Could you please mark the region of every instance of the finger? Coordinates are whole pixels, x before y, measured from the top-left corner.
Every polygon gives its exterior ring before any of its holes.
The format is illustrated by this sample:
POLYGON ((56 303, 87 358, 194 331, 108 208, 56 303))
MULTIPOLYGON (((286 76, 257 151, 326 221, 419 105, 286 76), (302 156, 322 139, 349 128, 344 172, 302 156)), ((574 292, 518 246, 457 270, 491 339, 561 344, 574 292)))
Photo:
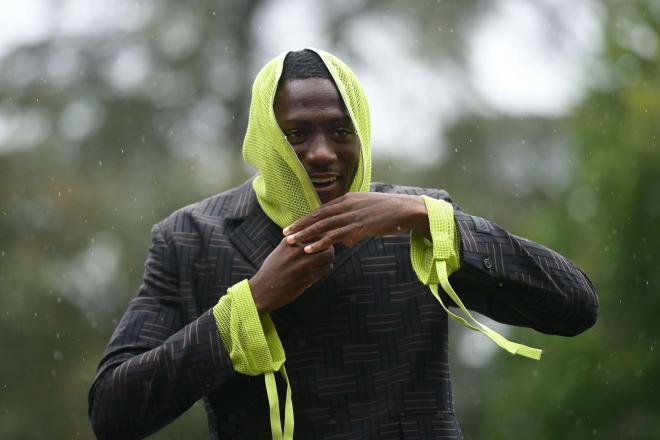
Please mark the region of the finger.
POLYGON ((334 205, 330 206, 323 206, 315 210, 311 213, 305 216, 283 229, 283 235, 288 236, 326 218, 333 216, 345 211, 341 206, 334 205))
POLYGON ((350 234, 342 240, 342 242, 345 246, 350 247, 351 247, 360 241, 364 236, 363 232, 357 230, 353 232, 355 233, 350 234))
POLYGON ((295 233, 286 237, 286 239, 289 244, 300 243, 308 243, 321 237, 330 231, 344 227, 354 222, 355 213, 350 212, 348 213, 341 213, 337 215, 323 219, 302 229, 295 233))
POLYGON ((300 261, 302 261, 305 267, 313 272, 317 268, 327 264, 333 263, 335 259, 334 247, 330 245, 330 247, 324 250, 311 254, 303 253, 300 261))
POLYGON ((325 235, 319 240, 304 247, 304 253, 310 254, 322 251, 337 243, 349 238, 354 231, 356 225, 352 224, 338 229, 334 229, 325 235))
POLYGON ((314 264, 319 266, 329 264, 334 262, 335 258, 334 247, 330 245, 330 247, 320 252, 318 252, 306 258, 310 258, 314 257, 314 264))

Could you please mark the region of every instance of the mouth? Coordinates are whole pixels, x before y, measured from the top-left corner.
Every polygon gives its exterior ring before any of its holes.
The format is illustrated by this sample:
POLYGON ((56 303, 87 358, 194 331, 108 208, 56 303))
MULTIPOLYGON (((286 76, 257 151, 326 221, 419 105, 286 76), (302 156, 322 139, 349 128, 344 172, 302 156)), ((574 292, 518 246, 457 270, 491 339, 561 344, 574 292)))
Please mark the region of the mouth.
POLYGON ((311 173, 309 176, 313 186, 322 203, 326 203, 336 197, 341 191, 341 186, 342 178, 340 173, 311 173))
POLYGON ((311 181, 313 185, 316 189, 320 189, 329 187, 333 184, 338 180, 338 176, 332 176, 328 177, 310 177, 311 181))

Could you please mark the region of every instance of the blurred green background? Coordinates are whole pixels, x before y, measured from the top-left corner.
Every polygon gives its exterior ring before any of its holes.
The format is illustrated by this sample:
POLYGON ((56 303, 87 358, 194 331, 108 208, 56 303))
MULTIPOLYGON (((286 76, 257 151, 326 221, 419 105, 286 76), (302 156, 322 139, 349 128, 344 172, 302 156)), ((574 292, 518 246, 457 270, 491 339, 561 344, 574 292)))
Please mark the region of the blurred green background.
MULTIPOLYGON (((87 392, 110 334, 140 283, 151 225, 178 208, 238 184, 252 174, 240 158, 251 81, 262 63, 283 50, 315 46, 331 51, 348 63, 362 79, 371 101, 374 137, 374 180, 447 189, 466 211, 489 218, 516 233, 545 244, 571 258, 590 275, 599 293, 601 304, 598 325, 577 338, 550 337, 527 330, 496 327, 515 339, 544 349, 544 358, 539 364, 499 352, 484 338, 452 325, 452 368, 457 411, 466 439, 644 439, 659 438, 660 320, 656 315, 660 301, 660 71, 658 43, 660 3, 656 1, 482 0, 410 2, 363 0, 341 2, 225 0, 192 2, 35 0, 5 4, 0 14, 0 213, 0 439, 94 438, 87 419, 87 392)), ((197 403, 188 413, 156 435, 155 439, 205 438, 207 430, 202 407, 197 403)))

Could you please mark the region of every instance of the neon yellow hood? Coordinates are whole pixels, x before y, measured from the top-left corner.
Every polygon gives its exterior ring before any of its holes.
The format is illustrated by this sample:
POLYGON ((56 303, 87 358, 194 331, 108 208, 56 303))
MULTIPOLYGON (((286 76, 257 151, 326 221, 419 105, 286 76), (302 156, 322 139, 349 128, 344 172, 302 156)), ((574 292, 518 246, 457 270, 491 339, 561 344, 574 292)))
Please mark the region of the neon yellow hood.
MULTIPOLYGON (((243 154, 245 161, 257 169, 261 173, 253 180, 253 187, 256 193, 258 202, 268 217, 281 227, 287 226, 320 206, 320 201, 311 181, 292 148, 287 141, 276 120, 273 107, 275 95, 283 67, 284 60, 288 52, 284 52, 271 60, 261 69, 254 81, 247 129, 243 145, 243 154)), ((363 89, 354 73, 341 60, 326 52, 315 49, 309 49, 318 54, 328 69, 348 110, 360 141, 360 155, 357 171, 348 191, 368 192, 371 180, 370 115, 367 99, 363 89)))

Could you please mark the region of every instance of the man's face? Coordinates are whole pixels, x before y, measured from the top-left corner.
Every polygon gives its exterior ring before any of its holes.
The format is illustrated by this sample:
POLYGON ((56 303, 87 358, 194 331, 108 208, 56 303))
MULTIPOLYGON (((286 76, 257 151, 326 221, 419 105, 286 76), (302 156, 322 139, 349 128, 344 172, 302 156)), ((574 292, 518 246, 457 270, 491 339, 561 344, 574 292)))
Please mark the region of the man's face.
POLYGON ((346 193, 350 186, 358 166, 360 151, 360 143, 351 119, 333 82, 328 79, 316 78, 286 80, 281 83, 275 96, 274 109, 277 122, 307 173, 322 203, 326 203, 346 193))

